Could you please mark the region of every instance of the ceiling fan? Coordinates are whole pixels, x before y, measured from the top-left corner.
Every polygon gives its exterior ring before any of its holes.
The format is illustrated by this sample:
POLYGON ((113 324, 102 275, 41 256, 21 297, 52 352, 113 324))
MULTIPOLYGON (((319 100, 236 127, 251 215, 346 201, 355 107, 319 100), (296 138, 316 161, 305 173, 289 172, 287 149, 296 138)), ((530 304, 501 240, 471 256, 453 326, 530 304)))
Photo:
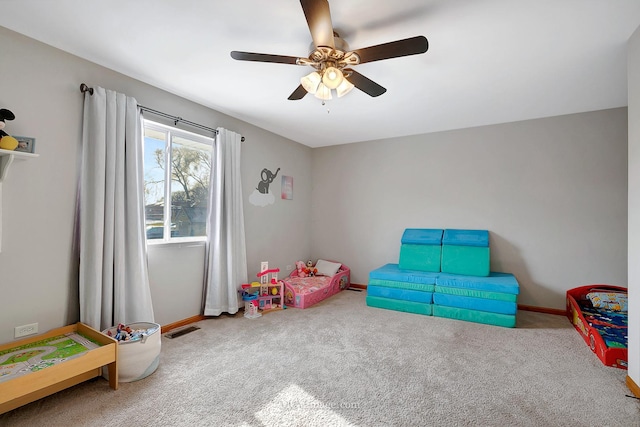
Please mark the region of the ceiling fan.
POLYGON ((231 58, 239 60, 310 66, 316 70, 301 78, 301 83, 287 99, 292 100, 300 100, 309 92, 322 100, 332 99, 331 89, 335 89, 339 98, 343 96, 355 87, 373 97, 379 96, 386 92, 385 88, 352 69, 356 65, 369 62, 424 53, 428 48, 428 41, 423 35, 377 45, 351 51, 348 45, 333 29, 328 0, 300 0, 313 41, 310 54, 307 58, 237 51, 231 51, 231 58))

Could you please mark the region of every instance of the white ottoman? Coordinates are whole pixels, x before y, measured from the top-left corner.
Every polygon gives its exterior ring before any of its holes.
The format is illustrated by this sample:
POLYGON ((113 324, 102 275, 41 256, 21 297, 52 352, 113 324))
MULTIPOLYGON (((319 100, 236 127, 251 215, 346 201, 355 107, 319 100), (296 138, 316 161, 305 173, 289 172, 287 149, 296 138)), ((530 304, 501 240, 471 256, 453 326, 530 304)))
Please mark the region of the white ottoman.
MULTIPOLYGON (((133 382, 144 378, 150 375, 158 368, 161 348, 161 340, 160 325, 156 323, 140 322, 125 325, 134 330, 147 330, 138 339, 118 342, 118 378, 119 382, 133 382)), ((116 337, 117 327, 112 327, 102 332, 112 337, 116 337)), ((105 370, 103 370, 103 375, 108 378, 105 370)))

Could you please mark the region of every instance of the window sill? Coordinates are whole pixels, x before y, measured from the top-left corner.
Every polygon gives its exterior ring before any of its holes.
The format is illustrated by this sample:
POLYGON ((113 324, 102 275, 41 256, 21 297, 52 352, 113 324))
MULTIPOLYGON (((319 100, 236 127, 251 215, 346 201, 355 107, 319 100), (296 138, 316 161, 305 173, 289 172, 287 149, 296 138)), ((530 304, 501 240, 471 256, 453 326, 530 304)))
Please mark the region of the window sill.
POLYGON ((174 238, 170 240, 154 239, 148 239, 147 242, 148 246, 153 247, 176 247, 180 248, 185 247, 198 247, 206 245, 206 238, 184 238, 182 239, 178 238, 174 238))

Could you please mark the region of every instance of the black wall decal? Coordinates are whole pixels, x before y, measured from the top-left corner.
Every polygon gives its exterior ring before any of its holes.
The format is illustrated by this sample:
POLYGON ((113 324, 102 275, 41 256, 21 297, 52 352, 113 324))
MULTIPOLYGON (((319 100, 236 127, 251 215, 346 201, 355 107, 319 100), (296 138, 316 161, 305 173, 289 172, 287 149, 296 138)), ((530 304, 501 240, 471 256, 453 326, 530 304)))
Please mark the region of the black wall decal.
POLYGON ((280 169, 279 167, 276 171, 274 175, 269 169, 264 168, 261 173, 261 180, 258 184, 257 190, 263 194, 269 194, 269 187, 270 183, 274 180, 278 173, 280 169))

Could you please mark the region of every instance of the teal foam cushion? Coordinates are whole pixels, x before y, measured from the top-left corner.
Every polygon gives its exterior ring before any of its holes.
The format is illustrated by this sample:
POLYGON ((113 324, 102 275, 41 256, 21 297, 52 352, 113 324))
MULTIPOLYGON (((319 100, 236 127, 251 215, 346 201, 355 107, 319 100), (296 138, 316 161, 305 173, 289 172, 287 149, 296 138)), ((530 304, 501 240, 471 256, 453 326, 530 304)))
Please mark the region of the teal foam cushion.
POLYGON ((380 286, 390 288, 394 288, 411 290, 425 292, 429 292, 433 293, 435 290, 435 284, 429 284, 408 282, 396 281, 392 280, 374 279, 369 279, 368 286, 380 286))
POLYGON ((433 301, 433 292, 425 292, 413 290, 394 288, 390 288, 379 286, 375 286, 369 285, 367 288, 367 295, 370 296, 381 297, 386 298, 431 304, 433 301))
POLYGON ((515 302, 517 301, 517 295, 508 293, 470 289, 463 288, 449 287, 440 285, 436 285, 437 292, 443 294, 471 297, 496 300, 500 301, 515 302))
POLYGON ((515 315, 517 311, 517 304, 513 302, 502 301, 490 299, 477 298, 473 297, 439 293, 433 295, 433 303, 442 306, 455 307, 493 313, 498 313, 510 315, 515 315))
POLYGON ((405 229, 400 243, 407 244, 435 245, 440 246, 442 243, 443 229, 409 229, 405 229))
POLYGON ((400 269, 398 264, 390 263, 370 272, 369 277, 371 279, 376 279, 397 281, 414 283, 431 284, 435 285, 438 273, 413 270, 400 269))
POLYGON ((410 244, 402 243, 400 251, 399 264, 399 268, 405 270, 414 270, 432 272, 439 272, 440 268, 442 247, 434 245, 426 245, 410 244))
POLYGON ((479 247, 489 247, 489 234, 488 230, 474 230, 452 229, 446 229, 443 234, 442 243, 444 245, 472 246, 479 247))
POLYGON ((496 313, 485 312, 460 308, 435 305, 433 307, 433 315, 437 317, 447 318, 491 325, 514 328, 516 325, 516 316, 496 313))
POLYGON ((441 269, 442 272, 464 275, 479 276, 488 276, 490 272, 490 247, 444 245, 442 246, 441 269))
POLYGON ((430 304, 421 303, 410 301, 397 300, 372 296, 366 296, 366 302, 367 306, 397 311, 426 315, 431 315, 433 306, 430 304))
POLYGON ((514 275, 509 273, 496 272, 492 272, 486 277, 474 277, 451 274, 439 274, 436 280, 436 293, 439 287, 461 288, 473 290, 496 292, 519 295, 519 285, 514 275))

